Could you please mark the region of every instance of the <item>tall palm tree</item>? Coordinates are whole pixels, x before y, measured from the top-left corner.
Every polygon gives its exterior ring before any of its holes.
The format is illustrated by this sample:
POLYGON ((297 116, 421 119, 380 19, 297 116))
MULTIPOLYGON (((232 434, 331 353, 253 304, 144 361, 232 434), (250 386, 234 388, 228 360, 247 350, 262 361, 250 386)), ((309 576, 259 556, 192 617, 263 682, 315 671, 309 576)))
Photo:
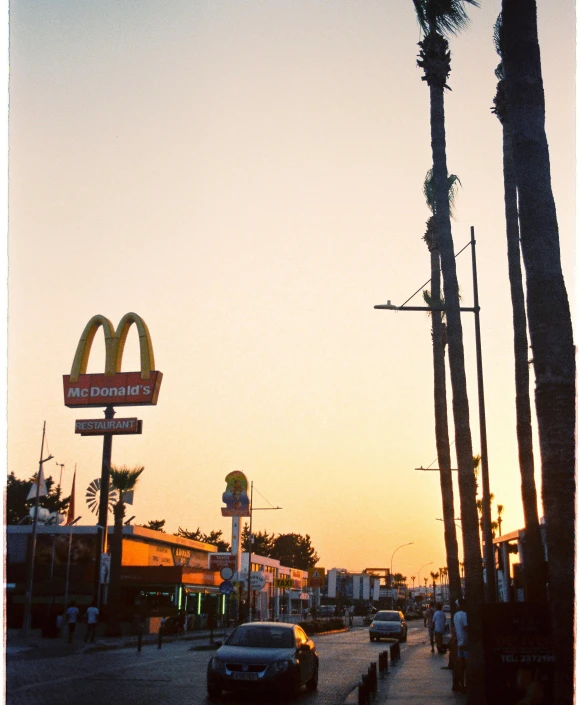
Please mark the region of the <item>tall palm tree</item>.
POLYGON ((120 634, 120 591, 122 556, 122 543, 123 521, 125 514, 125 506, 124 495, 134 489, 140 476, 144 470, 144 466, 139 466, 132 469, 123 466, 119 468, 111 465, 110 470, 111 485, 118 493, 117 500, 113 508, 114 520, 114 529, 111 541, 111 562, 108 603, 107 635, 120 634))
MULTIPOLYGON (((461 583, 459 571, 458 546, 456 531, 448 422, 445 362, 446 328, 441 311, 433 311, 431 315, 432 321, 432 335, 434 378, 435 433, 439 470, 444 528, 444 538, 449 569, 450 595, 454 612, 456 600, 461 596, 461 583)), ((441 305, 440 256, 435 215, 436 208, 433 173, 432 169, 427 172, 423 186, 423 190, 427 205, 432 214, 427 223, 424 239, 430 253, 431 265, 431 293, 424 292, 425 299, 429 306, 441 305)), ((450 212, 452 212, 456 192, 460 181, 456 175, 449 175, 447 182, 448 187, 447 194, 450 212)))
MULTIPOLYGON (((506 84, 502 61, 495 71, 498 82, 493 111, 502 127, 504 197, 508 262, 514 335, 516 427, 525 529, 526 556, 524 570, 527 598, 531 601, 541 601, 546 599, 546 589, 545 566, 538 512, 537 496, 535 480, 531 407, 529 388, 529 372, 527 322, 521 264, 520 237, 515 167, 513 157, 512 135, 506 99, 506 84)), ((502 57, 501 44, 502 21, 500 13, 494 27, 494 43, 497 53, 502 57)))
POLYGON ((501 52, 506 81, 507 108, 509 113, 517 185, 522 255, 526 272, 527 312, 536 384, 535 398, 542 466, 542 490, 548 562, 549 604, 556 661, 554 702, 571 703, 574 697, 574 642, 575 573, 575 516, 576 494, 575 467, 575 355, 570 310, 561 265, 557 216, 551 184, 549 152, 545 129, 545 106, 535 0, 502 0, 502 25, 501 52))
POLYGON ((504 509, 504 506, 498 503, 497 508, 497 518, 498 532, 500 537, 502 536, 501 531, 502 517, 504 509))
POLYGON ((418 64, 424 71, 423 79, 428 83, 430 94, 430 122, 433 171, 435 188, 436 218, 444 286, 452 395, 462 523, 466 594, 470 627, 469 687, 471 702, 482 702, 484 690, 483 655, 481 632, 481 608, 484 598, 484 591, 477 511, 475 504, 475 480, 472 463, 472 448, 466 380, 458 284, 448 202, 444 93, 451 68, 449 46, 446 35, 457 33, 467 24, 466 5, 478 6, 477 0, 413 0, 419 24, 424 36, 419 43, 420 50, 418 64))

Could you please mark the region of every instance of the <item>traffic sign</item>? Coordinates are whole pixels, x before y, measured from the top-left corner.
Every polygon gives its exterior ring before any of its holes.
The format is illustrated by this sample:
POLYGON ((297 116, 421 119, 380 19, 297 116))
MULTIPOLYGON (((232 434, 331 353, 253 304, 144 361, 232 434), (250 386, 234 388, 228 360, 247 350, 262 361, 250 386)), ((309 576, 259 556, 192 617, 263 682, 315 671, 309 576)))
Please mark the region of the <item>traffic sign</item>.
POLYGON ((319 567, 313 567, 308 569, 308 583, 310 587, 319 588, 324 587, 325 581, 325 568, 319 567))
POLYGON ((292 578, 274 578, 274 586, 278 588, 286 589, 290 589, 294 587, 294 582, 292 578))
POLYGON ((224 581, 230 581, 234 574, 234 570, 230 567, 228 566, 224 566, 220 571, 220 575, 224 581))
POLYGON ((259 591, 263 588, 266 582, 265 575, 260 571, 253 571, 250 576, 250 583, 252 590, 259 591))
POLYGON ((221 594, 229 595, 233 592, 234 588, 233 584, 228 580, 224 580, 219 586, 219 590, 221 594))

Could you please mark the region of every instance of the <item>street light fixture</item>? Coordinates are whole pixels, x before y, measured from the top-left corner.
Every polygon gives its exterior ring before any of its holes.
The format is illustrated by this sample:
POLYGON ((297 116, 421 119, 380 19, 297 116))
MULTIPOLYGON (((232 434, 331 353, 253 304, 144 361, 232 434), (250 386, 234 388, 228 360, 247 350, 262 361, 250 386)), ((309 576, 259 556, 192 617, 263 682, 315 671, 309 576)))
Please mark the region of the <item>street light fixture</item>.
POLYGON ((72 536, 72 526, 78 522, 81 518, 81 515, 72 521, 69 525, 69 537, 68 554, 67 561, 66 580, 65 585, 64 608, 66 613, 68 598, 69 583, 70 563, 71 556, 72 536))
MULTIPOLYGON (((391 582, 393 579, 393 569, 392 571, 393 563, 393 558, 396 552, 401 548, 409 545, 413 545, 414 542, 411 542, 407 543, 397 547, 393 552, 392 556, 391 557, 390 568, 391 582)), ((391 609, 393 609, 393 603, 394 601, 392 593, 393 588, 391 584, 391 609)))
MULTIPOLYGON (((483 560, 485 569, 485 588, 488 601, 492 602, 496 601, 496 593, 494 571, 494 560, 493 539, 491 529, 491 505, 487 445, 482 358, 478 291, 474 228, 471 225, 471 240, 464 248, 457 253, 456 258, 470 245, 472 250, 472 268, 474 307, 459 307, 461 312, 474 312, 478 395, 482 474, 482 509, 484 548, 483 560)), ((429 312, 446 310, 446 306, 406 306, 407 301, 401 306, 395 306, 388 299, 387 304, 375 305, 374 309, 404 311, 418 311, 429 312)), ((410 300, 424 287, 422 287, 406 301, 410 300)))
POLYGON ((253 508, 253 482, 252 480, 251 485, 250 503, 249 507, 250 513, 249 536, 248 553, 248 577, 247 581, 248 603, 248 621, 252 623, 252 601, 251 578, 251 563, 253 539, 252 530, 252 523, 253 511, 264 510, 278 510, 283 508, 278 506, 277 507, 253 508))

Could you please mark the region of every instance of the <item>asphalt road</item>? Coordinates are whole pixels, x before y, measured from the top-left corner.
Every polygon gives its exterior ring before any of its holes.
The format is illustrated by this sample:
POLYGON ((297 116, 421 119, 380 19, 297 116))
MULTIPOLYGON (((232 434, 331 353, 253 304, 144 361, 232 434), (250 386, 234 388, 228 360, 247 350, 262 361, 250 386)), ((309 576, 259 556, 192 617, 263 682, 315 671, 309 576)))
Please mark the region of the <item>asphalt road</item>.
MULTIPOLYGON (((204 684, 207 664, 213 652, 193 650, 191 642, 180 641, 164 644, 161 650, 153 645, 144 646, 140 653, 133 649, 88 652, 49 658, 28 658, 8 657, 6 663, 6 705, 105 705, 116 703, 127 705, 209 705, 204 684)), ((296 702, 300 705, 341 705, 373 661, 377 662, 379 653, 386 648, 385 644, 370 642, 367 628, 355 628, 348 632, 318 636, 315 640, 320 659, 320 674, 318 691, 314 693, 302 690, 296 702)), ((225 693, 220 700, 225 704, 273 703, 277 702, 271 695, 225 693)), ((404 652, 409 646, 427 639, 422 621, 409 623, 408 644, 403 644, 401 650, 403 657, 400 668, 404 668, 404 652)))

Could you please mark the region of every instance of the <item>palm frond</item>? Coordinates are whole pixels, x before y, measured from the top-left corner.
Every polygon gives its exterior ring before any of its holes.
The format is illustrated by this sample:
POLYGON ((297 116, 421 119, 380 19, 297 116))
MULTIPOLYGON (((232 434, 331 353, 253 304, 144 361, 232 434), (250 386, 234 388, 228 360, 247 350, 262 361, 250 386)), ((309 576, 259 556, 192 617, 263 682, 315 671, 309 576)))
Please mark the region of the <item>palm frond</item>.
POLYGON ((467 26, 469 19, 464 5, 471 5, 475 7, 479 7, 479 0, 413 0, 413 2, 419 25, 424 34, 435 32, 443 35, 456 34, 467 26))
POLYGON ((493 41, 495 49, 497 53, 501 58, 502 52, 501 48, 503 27, 502 14, 500 13, 497 18, 494 24, 493 31, 493 41))
POLYGON ((110 466, 110 474, 112 487, 121 493, 128 492, 134 488, 139 477, 145 468, 141 466, 131 469, 124 466, 118 468, 114 466, 110 466))
MULTIPOLYGON (((435 186, 434 181, 433 170, 432 168, 427 171, 423 185, 423 193, 428 207, 432 213, 435 213, 435 186)), ((454 208, 458 189, 461 184, 461 182, 458 176, 450 173, 447 178, 447 185, 449 201, 450 215, 454 216, 454 208)))

